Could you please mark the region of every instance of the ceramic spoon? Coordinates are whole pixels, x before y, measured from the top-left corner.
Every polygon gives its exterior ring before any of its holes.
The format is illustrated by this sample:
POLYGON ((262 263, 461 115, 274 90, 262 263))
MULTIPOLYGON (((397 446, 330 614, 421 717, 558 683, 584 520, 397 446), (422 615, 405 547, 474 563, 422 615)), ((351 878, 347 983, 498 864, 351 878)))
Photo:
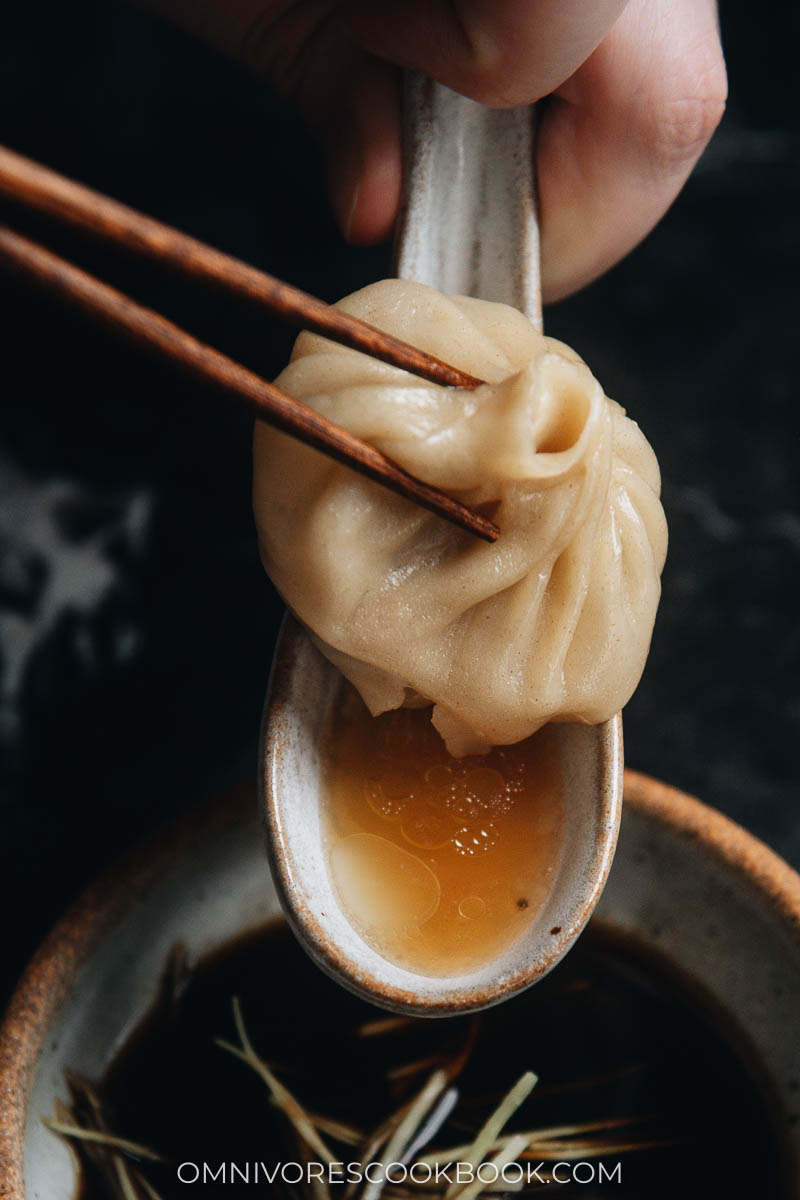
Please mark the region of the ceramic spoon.
MULTIPOLYGON (((538 980, 556 964, 581 932, 603 890, 616 845, 622 798, 622 731, 620 715, 600 726, 556 725, 563 772, 568 843, 545 907, 520 940, 481 967, 446 979, 417 974, 385 960, 360 937, 342 910, 328 872, 321 812, 320 747, 341 679, 336 669, 319 653, 295 621, 288 617, 281 633, 265 708, 262 782, 269 856, 274 881, 289 923, 311 957, 340 983, 373 1003, 398 1012, 443 1016, 487 1007, 513 995, 538 980)), ((397 274, 449 292, 504 302, 519 308, 541 329, 538 229, 534 201, 531 109, 492 111, 425 80, 414 77, 409 84, 407 144, 409 148, 408 182, 398 246, 397 274)))

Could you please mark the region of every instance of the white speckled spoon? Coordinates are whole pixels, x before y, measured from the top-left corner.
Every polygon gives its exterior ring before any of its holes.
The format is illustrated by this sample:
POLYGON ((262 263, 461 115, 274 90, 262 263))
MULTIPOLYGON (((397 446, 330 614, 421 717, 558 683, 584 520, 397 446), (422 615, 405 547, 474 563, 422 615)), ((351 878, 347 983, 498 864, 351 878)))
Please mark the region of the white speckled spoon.
MULTIPOLYGON (((546 905, 520 941, 477 970, 447 978, 420 975, 388 962, 362 939, 343 912, 328 872, 320 804, 320 745, 341 677, 290 617, 281 634, 265 709, 262 776, 269 856, 275 884, 289 922, 309 954, 334 978, 364 998, 390 1010, 428 1015, 449 1015, 490 1006, 534 983, 556 964, 584 927, 602 892, 616 846, 622 799, 622 731, 620 715, 601 726, 557 725, 563 769, 568 844, 546 905)), ((531 109, 492 111, 427 80, 413 77, 409 86, 407 142, 410 167, 398 245, 397 273, 448 292, 505 302, 519 308, 541 329, 538 228, 535 214, 531 109)))

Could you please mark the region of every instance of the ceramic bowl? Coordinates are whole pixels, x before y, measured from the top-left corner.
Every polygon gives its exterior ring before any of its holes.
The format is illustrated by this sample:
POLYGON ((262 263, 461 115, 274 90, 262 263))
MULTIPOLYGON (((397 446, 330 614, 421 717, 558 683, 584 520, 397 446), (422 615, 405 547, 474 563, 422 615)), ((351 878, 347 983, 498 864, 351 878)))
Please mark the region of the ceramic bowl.
MULTIPOLYGON (((0 1196, 5 1200, 72 1200, 78 1173, 73 1153, 41 1123, 64 1093, 62 1074, 66 1066, 96 1078, 154 999, 160 969, 171 944, 181 939, 195 959, 280 912, 265 864, 258 806, 250 788, 217 797, 213 810, 194 813, 180 826, 161 833, 89 890, 50 934, 22 978, 0 1031, 0 1196)), ((800 878, 761 842, 696 800, 645 777, 627 771, 625 813, 614 867, 597 910, 604 922, 651 945, 707 995, 746 1047, 773 1114, 784 1154, 788 1196, 800 1197, 800 1044, 797 1015, 800 1010, 800 878)))

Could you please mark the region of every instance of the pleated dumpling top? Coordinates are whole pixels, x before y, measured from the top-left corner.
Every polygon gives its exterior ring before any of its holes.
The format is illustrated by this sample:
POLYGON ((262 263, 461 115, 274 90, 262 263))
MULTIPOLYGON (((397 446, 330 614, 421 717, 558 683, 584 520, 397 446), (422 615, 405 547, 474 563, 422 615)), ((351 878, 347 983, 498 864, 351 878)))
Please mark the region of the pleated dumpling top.
POLYGON ((309 333, 302 334, 277 385, 375 446, 412 473, 492 517, 502 533, 491 546, 260 422, 255 426, 254 505, 263 564, 286 601, 326 656, 350 679, 374 714, 406 704, 431 704, 434 724, 456 756, 519 741, 550 720, 601 723, 628 702, 643 671, 656 613, 667 540, 656 457, 638 427, 602 389, 580 358, 570 348, 537 332, 522 314, 504 305, 442 294, 422 284, 387 279, 342 300, 338 307, 487 381, 474 392, 442 387, 309 333))

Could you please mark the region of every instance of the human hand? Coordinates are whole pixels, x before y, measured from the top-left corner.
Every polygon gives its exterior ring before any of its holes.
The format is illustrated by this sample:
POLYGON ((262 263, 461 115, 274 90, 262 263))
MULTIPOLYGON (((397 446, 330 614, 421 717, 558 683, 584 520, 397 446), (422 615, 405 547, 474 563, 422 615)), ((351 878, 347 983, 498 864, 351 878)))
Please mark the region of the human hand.
POLYGON ((276 90, 296 105, 326 147, 332 205, 345 237, 357 245, 379 241, 390 233, 398 211, 401 187, 400 68, 414 68, 475 99, 498 108, 529 104, 546 97, 538 127, 537 164, 544 300, 554 301, 585 285, 617 262, 649 232, 674 200, 721 118, 726 98, 726 79, 714 0, 466 0, 212 0, 141 0, 265 76, 276 90))

